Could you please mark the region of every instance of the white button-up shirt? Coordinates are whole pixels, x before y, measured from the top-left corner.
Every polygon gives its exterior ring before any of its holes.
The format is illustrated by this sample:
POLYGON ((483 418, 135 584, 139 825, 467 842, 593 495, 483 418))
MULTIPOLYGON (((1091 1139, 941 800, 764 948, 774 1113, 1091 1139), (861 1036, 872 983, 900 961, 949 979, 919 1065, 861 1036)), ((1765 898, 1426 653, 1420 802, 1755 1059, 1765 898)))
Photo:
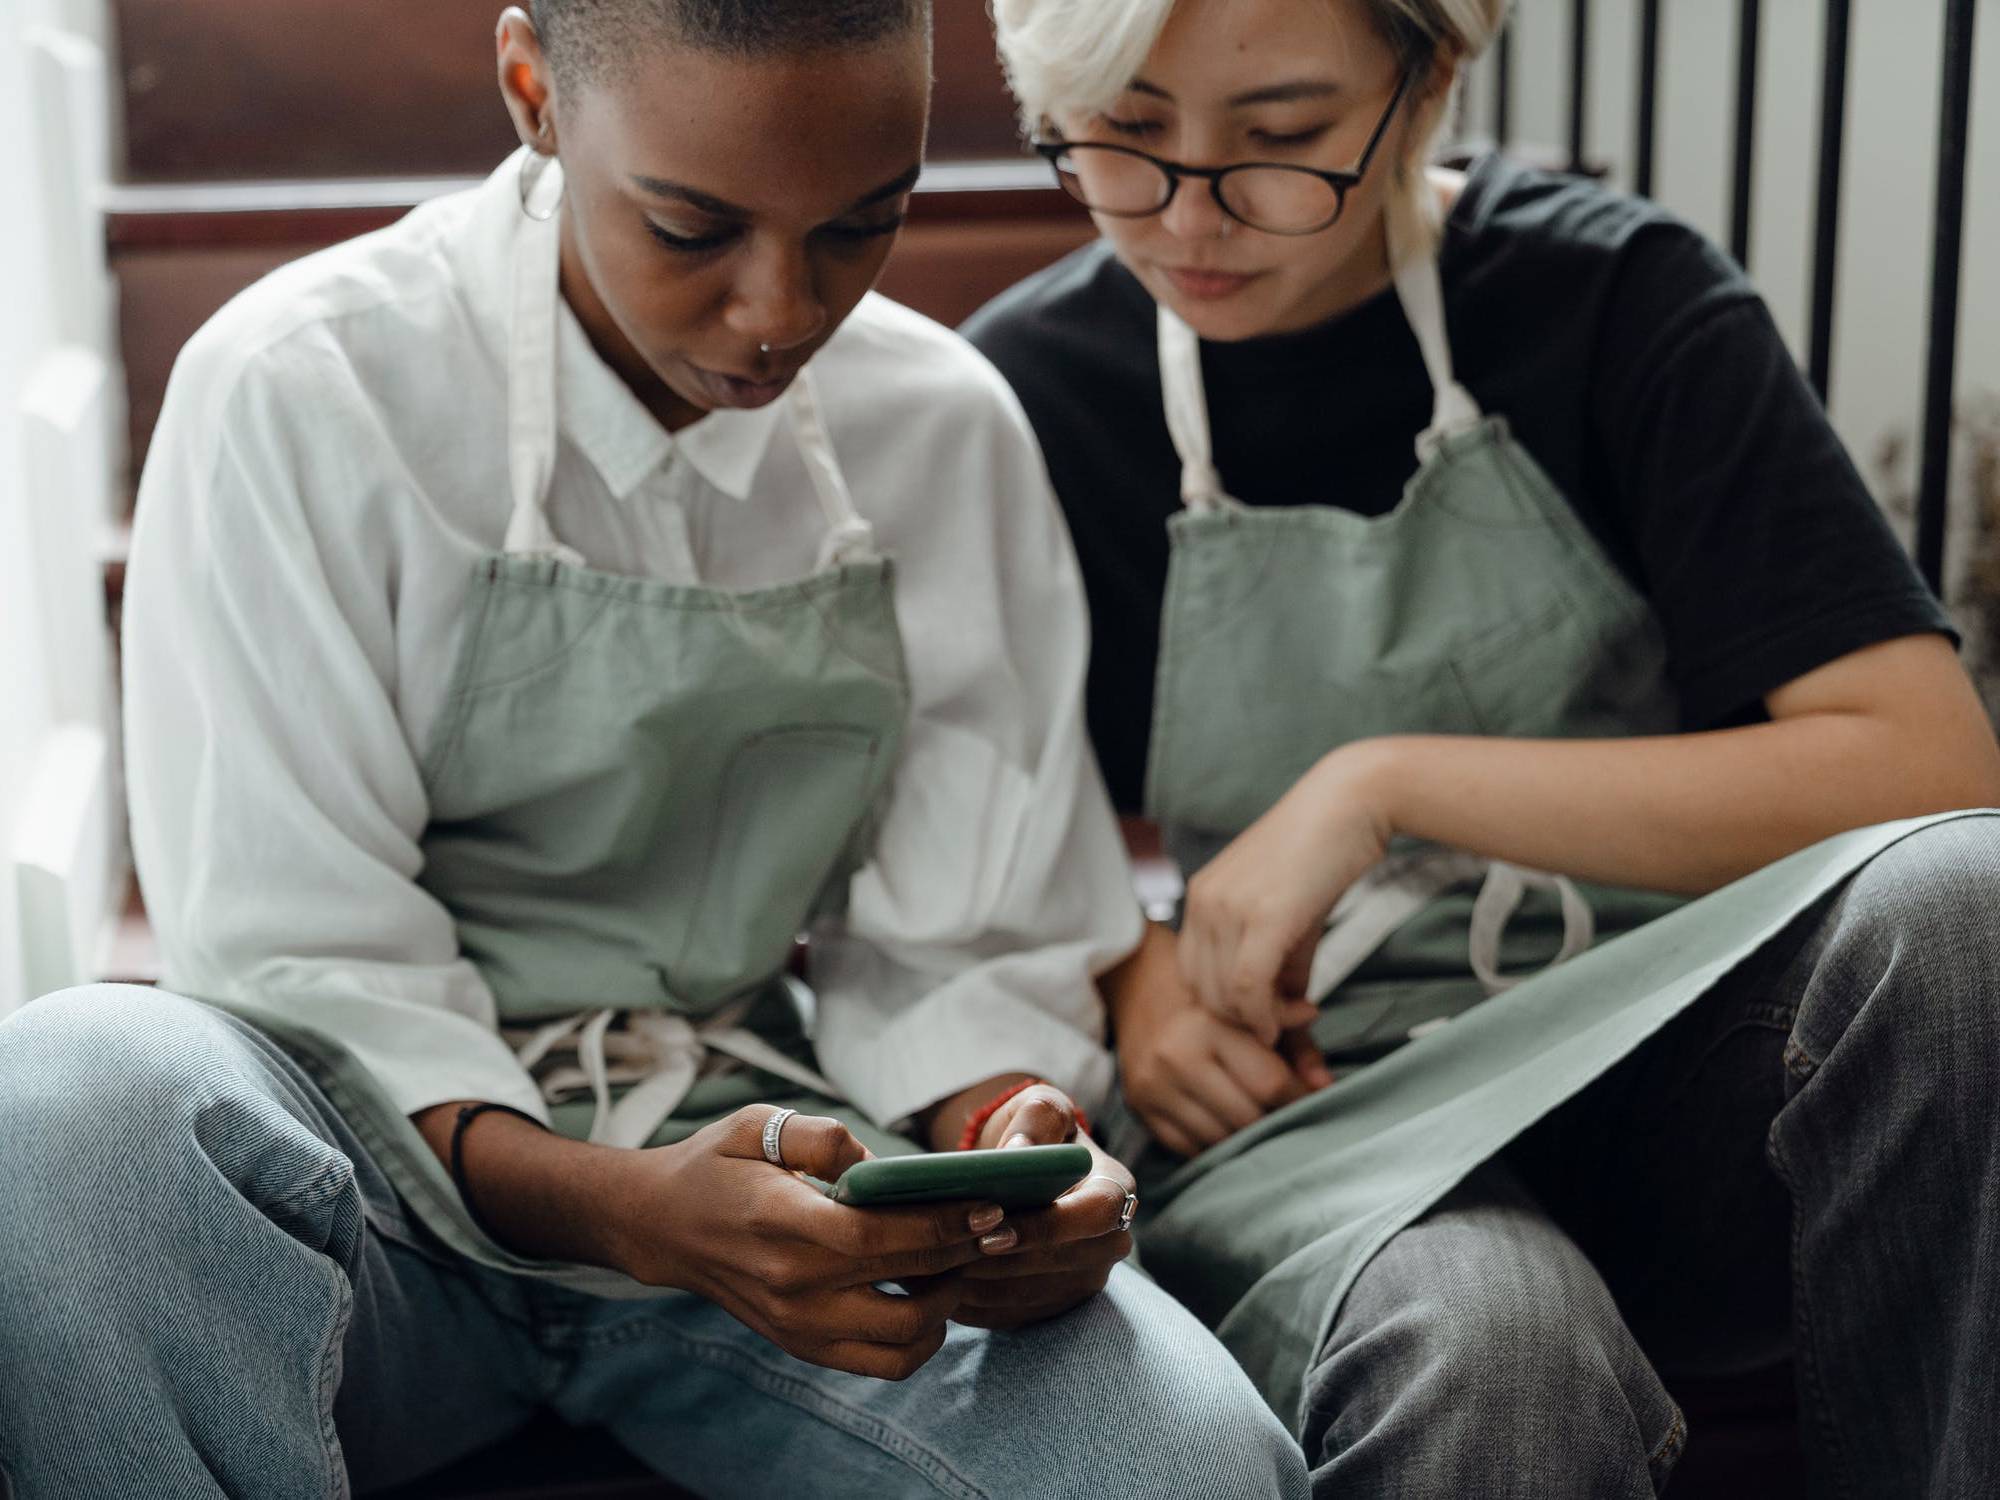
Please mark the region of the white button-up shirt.
MULTIPOLYGON (((333 1035, 355 1051, 406 1113, 458 1098, 497 1099, 546 1118, 537 1090, 498 1035, 494 1001, 443 907, 417 884, 429 807, 419 770, 458 650, 475 559, 501 549, 509 515, 504 367, 510 255, 520 212, 510 172, 425 206, 394 227, 292 264, 233 300, 185 347, 172 378, 141 485, 125 609, 125 695, 133 845, 171 989, 260 1009, 333 1035)), ((1132 948, 1141 927, 1125 858, 1082 723, 1087 624, 1077 567, 1030 426, 1001 377, 960 338, 872 294, 813 361, 826 421, 860 509, 898 566, 896 602, 913 690, 912 718, 874 858, 854 879, 847 917, 812 934, 820 1066, 870 1117, 887 1125, 990 1075, 1034 1072, 1095 1105, 1112 1076, 1093 976, 1132 948)), ((557 534, 597 569, 745 589, 810 573, 826 524, 781 410, 717 413, 670 435, 605 364, 565 305, 558 362, 559 445, 549 509, 557 534)))

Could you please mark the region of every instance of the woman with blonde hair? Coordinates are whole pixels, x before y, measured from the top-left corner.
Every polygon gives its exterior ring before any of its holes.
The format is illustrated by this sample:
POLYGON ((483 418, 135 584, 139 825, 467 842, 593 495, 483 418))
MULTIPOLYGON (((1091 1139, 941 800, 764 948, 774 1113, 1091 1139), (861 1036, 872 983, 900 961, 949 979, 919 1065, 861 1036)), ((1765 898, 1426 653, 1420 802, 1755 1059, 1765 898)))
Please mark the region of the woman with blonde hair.
POLYGON ((1147 1210, 1140 1233, 1149 1268, 1217 1328, 1304 1440, 1320 1493, 1601 1497, 1655 1494, 1689 1436, 1666 1380, 1794 1359, 1814 1483, 1828 1493, 1970 1493, 1991 1483, 2000 1153, 1996 824, 1963 811, 2000 802, 2000 749, 1953 651, 1947 619, 1900 551, 1741 271, 1653 205, 1488 156, 1460 176, 1428 166, 1456 75, 1502 24, 1500 0, 994 0, 1001 46, 1037 147, 1101 227, 1102 241, 1006 294, 967 327, 1023 397, 1078 543, 1096 631, 1089 722, 1117 802, 1155 816, 1191 884, 1177 933, 1159 926, 1107 984, 1147 1210))

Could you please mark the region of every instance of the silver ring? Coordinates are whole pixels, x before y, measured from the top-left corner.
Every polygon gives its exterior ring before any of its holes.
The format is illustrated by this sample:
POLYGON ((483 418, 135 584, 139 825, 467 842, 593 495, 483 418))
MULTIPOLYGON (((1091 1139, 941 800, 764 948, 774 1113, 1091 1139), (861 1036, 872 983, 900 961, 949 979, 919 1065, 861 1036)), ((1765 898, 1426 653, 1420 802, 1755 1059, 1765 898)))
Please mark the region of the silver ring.
POLYGON ((1124 1184, 1104 1173, 1093 1173, 1090 1180, 1104 1180, 1110 1182, 1124 1193, 1124 1200, 1116 1227, 1121 1231, 1129 1230, 1136 1216, 1139 1201, 1137 1191, 1125 1187, 1124 1184))
POLYGON ((767 1118, 762 1130, 762 1151, 767 1161, 782 1168, 786 1166, 781 1151, 781 1133, 786 1120, 798 1112, 793 1108, 780 1108, 767 1118))

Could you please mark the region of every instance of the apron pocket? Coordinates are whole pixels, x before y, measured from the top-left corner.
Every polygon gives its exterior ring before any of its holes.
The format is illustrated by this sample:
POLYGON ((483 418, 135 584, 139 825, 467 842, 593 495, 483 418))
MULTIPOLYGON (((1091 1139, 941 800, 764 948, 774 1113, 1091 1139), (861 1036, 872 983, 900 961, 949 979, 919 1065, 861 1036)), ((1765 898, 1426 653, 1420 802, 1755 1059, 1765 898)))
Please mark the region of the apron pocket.
POLYGON ((1585 615, 1565 594, 1553 594, 1546 608, 1524 620, 1482 631, 1451 653, 1449 666, 1482 734, 1513 737, 1560 737, 1576 717, 1574 701, 1604 651, 1600 635, 1588 622, 1585 615))
POLYGON ((867 816, 879 737, 870 730, 828 724, 773 729, 740 745, 727 769, 706 849, 688 853, 704 860, 701 893, 671 976, 677 997, 701 1007, 783 967, 796 935, 805 928, 867 816))

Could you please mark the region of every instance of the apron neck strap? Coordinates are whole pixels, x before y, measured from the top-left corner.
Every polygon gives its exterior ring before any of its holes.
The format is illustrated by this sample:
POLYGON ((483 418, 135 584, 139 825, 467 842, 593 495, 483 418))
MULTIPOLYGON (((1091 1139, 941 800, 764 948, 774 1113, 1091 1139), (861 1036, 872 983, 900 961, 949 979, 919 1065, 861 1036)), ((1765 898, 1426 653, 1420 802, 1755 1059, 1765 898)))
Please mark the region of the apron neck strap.
POLYGON ((1237 504, 1226 492, 1213 459, 1212 435, 1200 357, 1199 339, 1193 329, 1162 303, 1157 311, 1158 351, 1166 423, 1182 466, 1181 496, 1184 506, 1197 513, 1207 513, 1237 504))
POLYGON ((1393 283, 1408 323, 1416 337, 1434 393, 1432 423, 1415 440, 1419 461, 1427 461, 1446 437, 1477 425, 1484 415, 1470 392, 1456 380, 1448 335, 1436 248, 1427 235, 1420 239, 1405 227, 1405 214, 1393 208, 1385 217, 1393 283))
MULTIPOLYGON (((1476 399, 1455 377, 1446 324, 1441 282, 1435 250, 1427 244, 1405 246, 1400 214, 1391 212, 1387 222, 1394 287, 1421 350, 1434 395, 1432 422, 1415 440, 1419 461, 1427 461, 1446 437, 1476 426, 1484 417, 1476 399)), ((1188 324, 1162 303, 1157 310, 1159 361, 1166 423, 1182 466, 1181 498, 1188 510, 1204 513, 1241 504, 1227 494, 1214 461, 1212 431, 1201 366, 1199 337, 1188 324)))
POLYGON ((817 390, 810 368, 802 369, 786 397, 796 441, 810 481, 828 525, 828 532, 820 550, 818 566, 822 569, 875 556, 874 529, 855 506, 821 412, 817 390))
MULTIPOLYGON (((511 513, 504 546, 506 553, 551 556, 580 567, 584 559, 558 539, 548 516, 547 499, 555 462, 558 418, 557 337, 560 297, 560 211, 543 220, 524 215, 517 227, 511 274, 511 316, 508 332, 508 458, 511 513)), ((804 370, 786 397, 793 430, 813 489, 827 521, 828 534, 820 553, 820 568, 874 556, 874 529, 857 512, 822 417, 810 370, 804 370)), ((541 171, 560 173, 560 165, 552 159, 541 171)))
MULTIPOLYGON (((560 268, 560 212, 541 220, 524 215, 517 227, 512 262, 507 374, 509 480, 511 509, 504 547, 508 554, 539 554, 579 563, 582 559, 561 544, 549 522, 546 503, 556 452, 557 415, 556 358, 560 268)), ((541 171, 560 173, 560 164, 551 160, 541 171)))

